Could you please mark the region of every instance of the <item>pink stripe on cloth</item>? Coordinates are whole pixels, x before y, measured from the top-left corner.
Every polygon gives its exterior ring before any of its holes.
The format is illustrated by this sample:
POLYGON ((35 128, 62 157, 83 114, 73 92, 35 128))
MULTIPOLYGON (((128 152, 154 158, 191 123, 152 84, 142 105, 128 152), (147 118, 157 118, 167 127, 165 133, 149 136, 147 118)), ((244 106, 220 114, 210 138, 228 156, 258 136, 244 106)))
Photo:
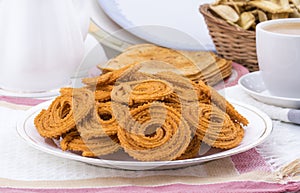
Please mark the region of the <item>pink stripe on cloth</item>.
POLYGON ((253 148, 245 152, 231 156, 231 158, 235 166, 235 167, 240 174, 250 172, 255 170, 266 171, 271 171, 271 165, 268 164, 261 156, 256 150, 257 149, 253 148))
POLYGON ((249 73, 249 70, 245 67, 239 64, 232 62, 232 70, 233 72, 230 77, 227 78, 223 81, 222 81, 216 85, 212 86, 216 89, 219 90, 225 88, 223 87, 228 87, 233 86, 238 84, 238 82, 239 78, 248 73, 249 73))
POLYGON ((237 84, 240 77, 250 72, 249 71, 246 67, 245 67, 241 65, 234 62, 232 62, 232 66, 233 70, 237 73, 236 74, 232 74, 229 78, 225 79, 224 84, 225 82, 225 87, 233 86, 237 84))
POLYGON ((10 97, 4 96, 0 96, 0 101, 3 101, 19 105, 21 105, 34 106, 39 104, 47 100, 38 99, 26 98, 10 97))
POLYGON ((193 185, 176 184, 172 185, 159 186, 153 187, 131 186, 118 187, 106 188, 92 188, 70 189, 24 189, 4 188, 0 188, 0 193, 117 193, 138 193, 142 192, 153 193, 175 193, 184 192, 219 193, 230 193, 234 192, 243 193, 259 193, 282 192, 296 192, 300 191, 300 182, 291 182, 287 184, 272 183, 260 182, 249 182, 234 182, 213 184, 193 185))

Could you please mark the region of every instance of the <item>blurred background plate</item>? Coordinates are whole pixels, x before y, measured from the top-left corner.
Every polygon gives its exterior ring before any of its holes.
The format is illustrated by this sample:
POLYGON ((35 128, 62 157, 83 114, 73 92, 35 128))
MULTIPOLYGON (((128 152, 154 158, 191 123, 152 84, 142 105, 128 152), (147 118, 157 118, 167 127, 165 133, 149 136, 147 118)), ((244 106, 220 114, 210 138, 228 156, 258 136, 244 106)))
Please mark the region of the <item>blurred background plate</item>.
POLYGON ((152 43, 163 46, 176 49, 193 50, 215 50, 214 45, 208 31, 205 21, 199 11, 199 6, 205 3, 212 3, 214 0, 181 1, 183 0, 166 0, 162 1, 156 0, 128 0, 124 1, 116 0, 98 0, 98 2, 101 6, 104 12, 115 22, 121 26, 121 27, 139 38, 152 43))
POLYGON ((112 56, 117 54, 123 50, 129 45, 144 43, 148 43, 146 41, 139 38, 125 30, 111 19, 103 10, 99 4, 97 0, 86 0, 84 9, 86 9, 86 12, 90 15, 91 21, 90 33, 92 32, 99 42, 103 45, 106 50, 109 50, 107 54, 112 56), (115 53, 113 52, 118 51, 115 53))

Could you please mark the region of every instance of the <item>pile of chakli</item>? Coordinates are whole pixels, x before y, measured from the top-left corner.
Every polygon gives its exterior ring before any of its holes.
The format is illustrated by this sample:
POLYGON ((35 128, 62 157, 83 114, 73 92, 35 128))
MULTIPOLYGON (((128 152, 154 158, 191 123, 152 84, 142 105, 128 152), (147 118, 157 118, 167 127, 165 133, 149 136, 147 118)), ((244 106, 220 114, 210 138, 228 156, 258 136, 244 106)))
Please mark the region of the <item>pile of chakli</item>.
POLYGON ((242 28, 246 30, 255 30, 257 24, 264 21, 283 18, 300 18, 300 0, 217 0, 212 4, 210 5, 210 9, 217 15, 221 18, 228 22, 230 24, 242 28))
MULTIPOLYGON (((146 63, 151 62, 155 65, 160 69, 163 67, 167 68, 170 70, 176 69, 176 73, 184 76, 195 82, 199 81, 203 81, 208 85, 212 86, 223 80, 231 75, 232 71, 232 61, 222 58, 218 57, 215 53, 206 51, 185 51, 175 50, 167 48, 161 47, 151 44, 139 44, 130 47, 116 57, 112 59, 103 66, 98 67, 104 72, 108 72, 116 70, 128 65, 140 63, 146 63), (162 63, 166 63, 170 66, 157 64, 157 62, 162 63), (156 63, 152 62, 156 60, 156 63)), ((153 66, 152 69, 156 69, 153 66)))
POLYGON ((248 120, 236 111, 232 105, 215 90, 200 80, 196 82, 180 74, 181 69, 171 68, 169 63, 174 64, 171 56, 167 64, 166 60, 130 64, 119 69, 103 73, 99 77, 85 78, 81 81, 86 85, 80 88, 62 88, 61 93, 48 108, 41 111, 35 118, 34 122, 38 132, 41 136, 59 141, 61 149, 79 153, 83 156, 100 158, 104 155, 112 154, 118 151, 122 151, 138 161, 168 161, 193 158, 199 156, 199 152, 203 144, 220 149, 229 149, 237 146, 241 143, 245 131, 243 127, 248 124, 248 120), (156 69, 157 62, 161 70, 156 69))

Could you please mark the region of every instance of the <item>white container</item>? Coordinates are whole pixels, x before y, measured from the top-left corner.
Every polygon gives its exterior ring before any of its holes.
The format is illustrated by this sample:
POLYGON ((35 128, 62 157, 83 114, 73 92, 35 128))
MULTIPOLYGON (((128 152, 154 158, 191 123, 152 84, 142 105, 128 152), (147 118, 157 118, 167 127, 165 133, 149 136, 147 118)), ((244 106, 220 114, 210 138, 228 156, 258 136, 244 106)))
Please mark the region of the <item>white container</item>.
MULTIPOLYGON (((69 84, 71 76, 80 64, 84 54, 84 41, 87 34, 89 23, 89 17, 86 13, 76 11, 76 9, 82 8, 78 3, 75 7, 73 0, 1 0, 0 6, 0 88, 12 91, 31 92, 41 92, 59 88, 65 85, 69 84)), ((76 2, 82 4, 82 1, 76 2)))
POLYGON ((294 98, 300 98, 300 35, 279 33, 268 30, 272 25, 277 25, 281 28, 284 28, 283 24, 290 23, 300 23, 300 19, 292 18, 294 19, 285 19, 271 20, 258 24, 256 28, 256 38, 257 54, 259 66, 265 86, 272 95, 276 96, 294 98))

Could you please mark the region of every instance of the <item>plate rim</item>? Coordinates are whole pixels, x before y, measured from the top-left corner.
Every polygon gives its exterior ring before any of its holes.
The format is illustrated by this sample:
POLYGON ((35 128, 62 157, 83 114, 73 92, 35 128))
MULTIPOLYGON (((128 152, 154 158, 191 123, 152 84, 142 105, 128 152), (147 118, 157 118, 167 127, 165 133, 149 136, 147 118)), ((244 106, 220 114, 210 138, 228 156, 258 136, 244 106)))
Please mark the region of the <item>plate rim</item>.
POLYGON ((17 128, 16 126, 17 133, 22 140, 34 148, 45 153, 47 153, 53 156, 85 163, 103 167, 119 169, 126 169, 130 168, 130 170, 148 170, 149 168, 152 170, 161 170, 161 168, 155 168, 158 167, 164 167, 168 169, 172 169, 189 166, 197 164, 201 164, 206 162, 215 160, 227 157, 241 153, 251 149, 262 143, 271 133, 273 129, 272 119, 265 113, 255 107, 240 102, 229 100, 234 106, 239 106, 245 108, 254 112, 263 120, 264 124, 264 131, 261 135, 257 140, 246 145, 241 148, 237 149, 231 149, 220 152, 210 155, 202 157, 187 159, 183 160, 163 161, 152 161, 144 162, 136 160, 132 161, 110 160, 84 157, 70 152, 65 152, 58 148, 50 148, 46 146, 41 146, 33 141, 26 133, 24 125, 26 121, 43 108, 46 108, 54 99, 39 104, 27 110, 20 120, 17 123, 17 128), (142 164, 142 166, 135 165, 137 164, 142 164))

